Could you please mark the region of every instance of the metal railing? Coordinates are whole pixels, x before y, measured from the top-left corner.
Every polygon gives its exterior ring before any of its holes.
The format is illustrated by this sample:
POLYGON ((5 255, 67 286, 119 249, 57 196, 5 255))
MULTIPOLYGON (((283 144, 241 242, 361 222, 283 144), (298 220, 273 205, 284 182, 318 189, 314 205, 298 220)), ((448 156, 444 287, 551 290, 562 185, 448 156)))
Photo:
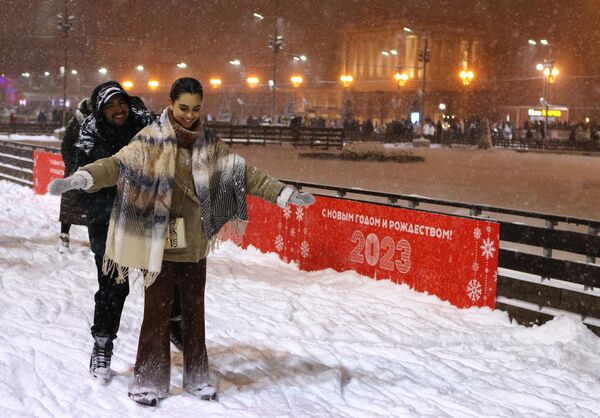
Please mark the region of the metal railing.
POLYGON ((407 208, 470 218, 485 217, 500 224, 499 270, 497 284, 497 308, 507 311, 512 318, 523 324, 541 324, 559 314, 568 314, 577 316, 596 333, 600 334, 600 265, 595 262, 600 256, 600 220, 594 220, 478 204, 383 192, 362 190, 326 185, 282 180, 300 189, 308 189, 316 194, 333 195, 341 198, 389 206, 402 207, 398 202, 403 202, 407 208))

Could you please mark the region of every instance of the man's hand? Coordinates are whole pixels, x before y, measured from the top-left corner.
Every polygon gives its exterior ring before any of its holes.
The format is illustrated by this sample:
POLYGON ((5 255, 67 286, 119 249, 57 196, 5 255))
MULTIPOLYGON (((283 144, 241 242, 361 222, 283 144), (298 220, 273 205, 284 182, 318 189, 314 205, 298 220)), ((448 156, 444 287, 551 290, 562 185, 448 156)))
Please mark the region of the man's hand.
POLYGON ((63 179, 56 179, 51 182, 48 187, 48 192, 52 195, 60 195, 70 190, 77 189, 87 189, 91 187, 91 184, 89 184, 89 179, 79 172, 77 172, 70 176, 63 179))
POLYGON ((287 203, 298 206, 308 206, 312 205, 315 201, 314 196, 310 193, 306 192, 302 192, 295 190, 291 195, 287 203))

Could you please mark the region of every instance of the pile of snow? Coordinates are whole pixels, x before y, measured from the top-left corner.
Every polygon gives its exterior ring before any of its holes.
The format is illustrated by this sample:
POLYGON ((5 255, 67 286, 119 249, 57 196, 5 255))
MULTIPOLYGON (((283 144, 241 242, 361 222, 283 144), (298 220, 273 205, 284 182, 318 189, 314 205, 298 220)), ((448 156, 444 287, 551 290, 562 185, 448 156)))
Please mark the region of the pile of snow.
POLYGON ((374 281, 351 272, 339 273, 330 270, 308 273, 282 262, 275 256, 226 244, 209 258, 206 296, 207 340, 212 380, 219 390, 219 402, 202 402, 182 390, 182 354, 172 353, 171 396, 160 403, 157 411, 137 405, 127 398, 127 387, 135 357, 143 304, 141 283, 134 283, 124 310, 112 367, 116 374, 107 386, 98 385, 86 375, 92 343, 89 331, 93 310, 93 296, 97 286, 95 268, 87 243, 86 229, 76 226, 72 228, 72 252, 60 256, 56 250, 59 229, 57 197, 32 195, 32 190, 0 180, 0 288, 0 416, 110 416, 114 417, 149 416, 176 417, 186 416, 255 417, 280 416, 357 417, 421 416, 440 417, 518 416, 545 417, 599 417, 600 340, 578 321, 562 316, 541 327, 527 328, 509 322, 506 313, 484 309, 459 310, 440 300, 385 281, 374 281))

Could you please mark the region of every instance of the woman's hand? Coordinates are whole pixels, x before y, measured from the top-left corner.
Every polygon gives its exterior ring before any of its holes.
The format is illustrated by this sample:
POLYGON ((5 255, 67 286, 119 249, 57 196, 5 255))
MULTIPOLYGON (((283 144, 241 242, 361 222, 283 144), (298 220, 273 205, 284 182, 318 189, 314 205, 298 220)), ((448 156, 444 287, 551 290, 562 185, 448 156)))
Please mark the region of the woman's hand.
POLYGON ((287 203, 298 206, 308 206, 312 205, 315 201, 314 196, 310 193, 306 192, 302 192, 295 190, 291 195, 287 203))
POLYGON ((70 190, 77 189, 81 189, 86 190, 90 188, 93 184, 93 180, 90 174, 86 172, 82 171, 78 171, 70 176, 63 179, 56 179, 51 182, 48 187, 48 192, 52 195, 60 195, 70 190))

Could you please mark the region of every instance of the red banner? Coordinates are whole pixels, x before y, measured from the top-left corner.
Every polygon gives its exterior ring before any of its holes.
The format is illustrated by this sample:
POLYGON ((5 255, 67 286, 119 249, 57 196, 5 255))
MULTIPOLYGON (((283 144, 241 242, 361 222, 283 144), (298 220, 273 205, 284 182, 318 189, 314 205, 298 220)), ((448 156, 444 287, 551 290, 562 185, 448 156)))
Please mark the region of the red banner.
POLYGON ((48 184, 53 180, 59 178, 63 178, 64 174, 64 165, 61 154, 59 154, 40 151, 34 151, 33 156, 34 163, 33 166, 33 189, 36 194, 46 194, 48 184))
POLYGON ((311 271, 331 268, 337 271, 351 270, 376 279, 389 279, 396 283, 405 283, 417 291, 430 293, 459 307, 485 306, 495 308, 499 239, 499 224, 492 222, 435 214, 426 212, 319 196, 315 204, 307 208, 290 206, 284 210, 254 197, 248 197, 249 215, 250 222, 245 237, 233 240, 243 247, 252 245, 265 252, 276 252, 285 262, 296 262, 302 270, 311 271))

